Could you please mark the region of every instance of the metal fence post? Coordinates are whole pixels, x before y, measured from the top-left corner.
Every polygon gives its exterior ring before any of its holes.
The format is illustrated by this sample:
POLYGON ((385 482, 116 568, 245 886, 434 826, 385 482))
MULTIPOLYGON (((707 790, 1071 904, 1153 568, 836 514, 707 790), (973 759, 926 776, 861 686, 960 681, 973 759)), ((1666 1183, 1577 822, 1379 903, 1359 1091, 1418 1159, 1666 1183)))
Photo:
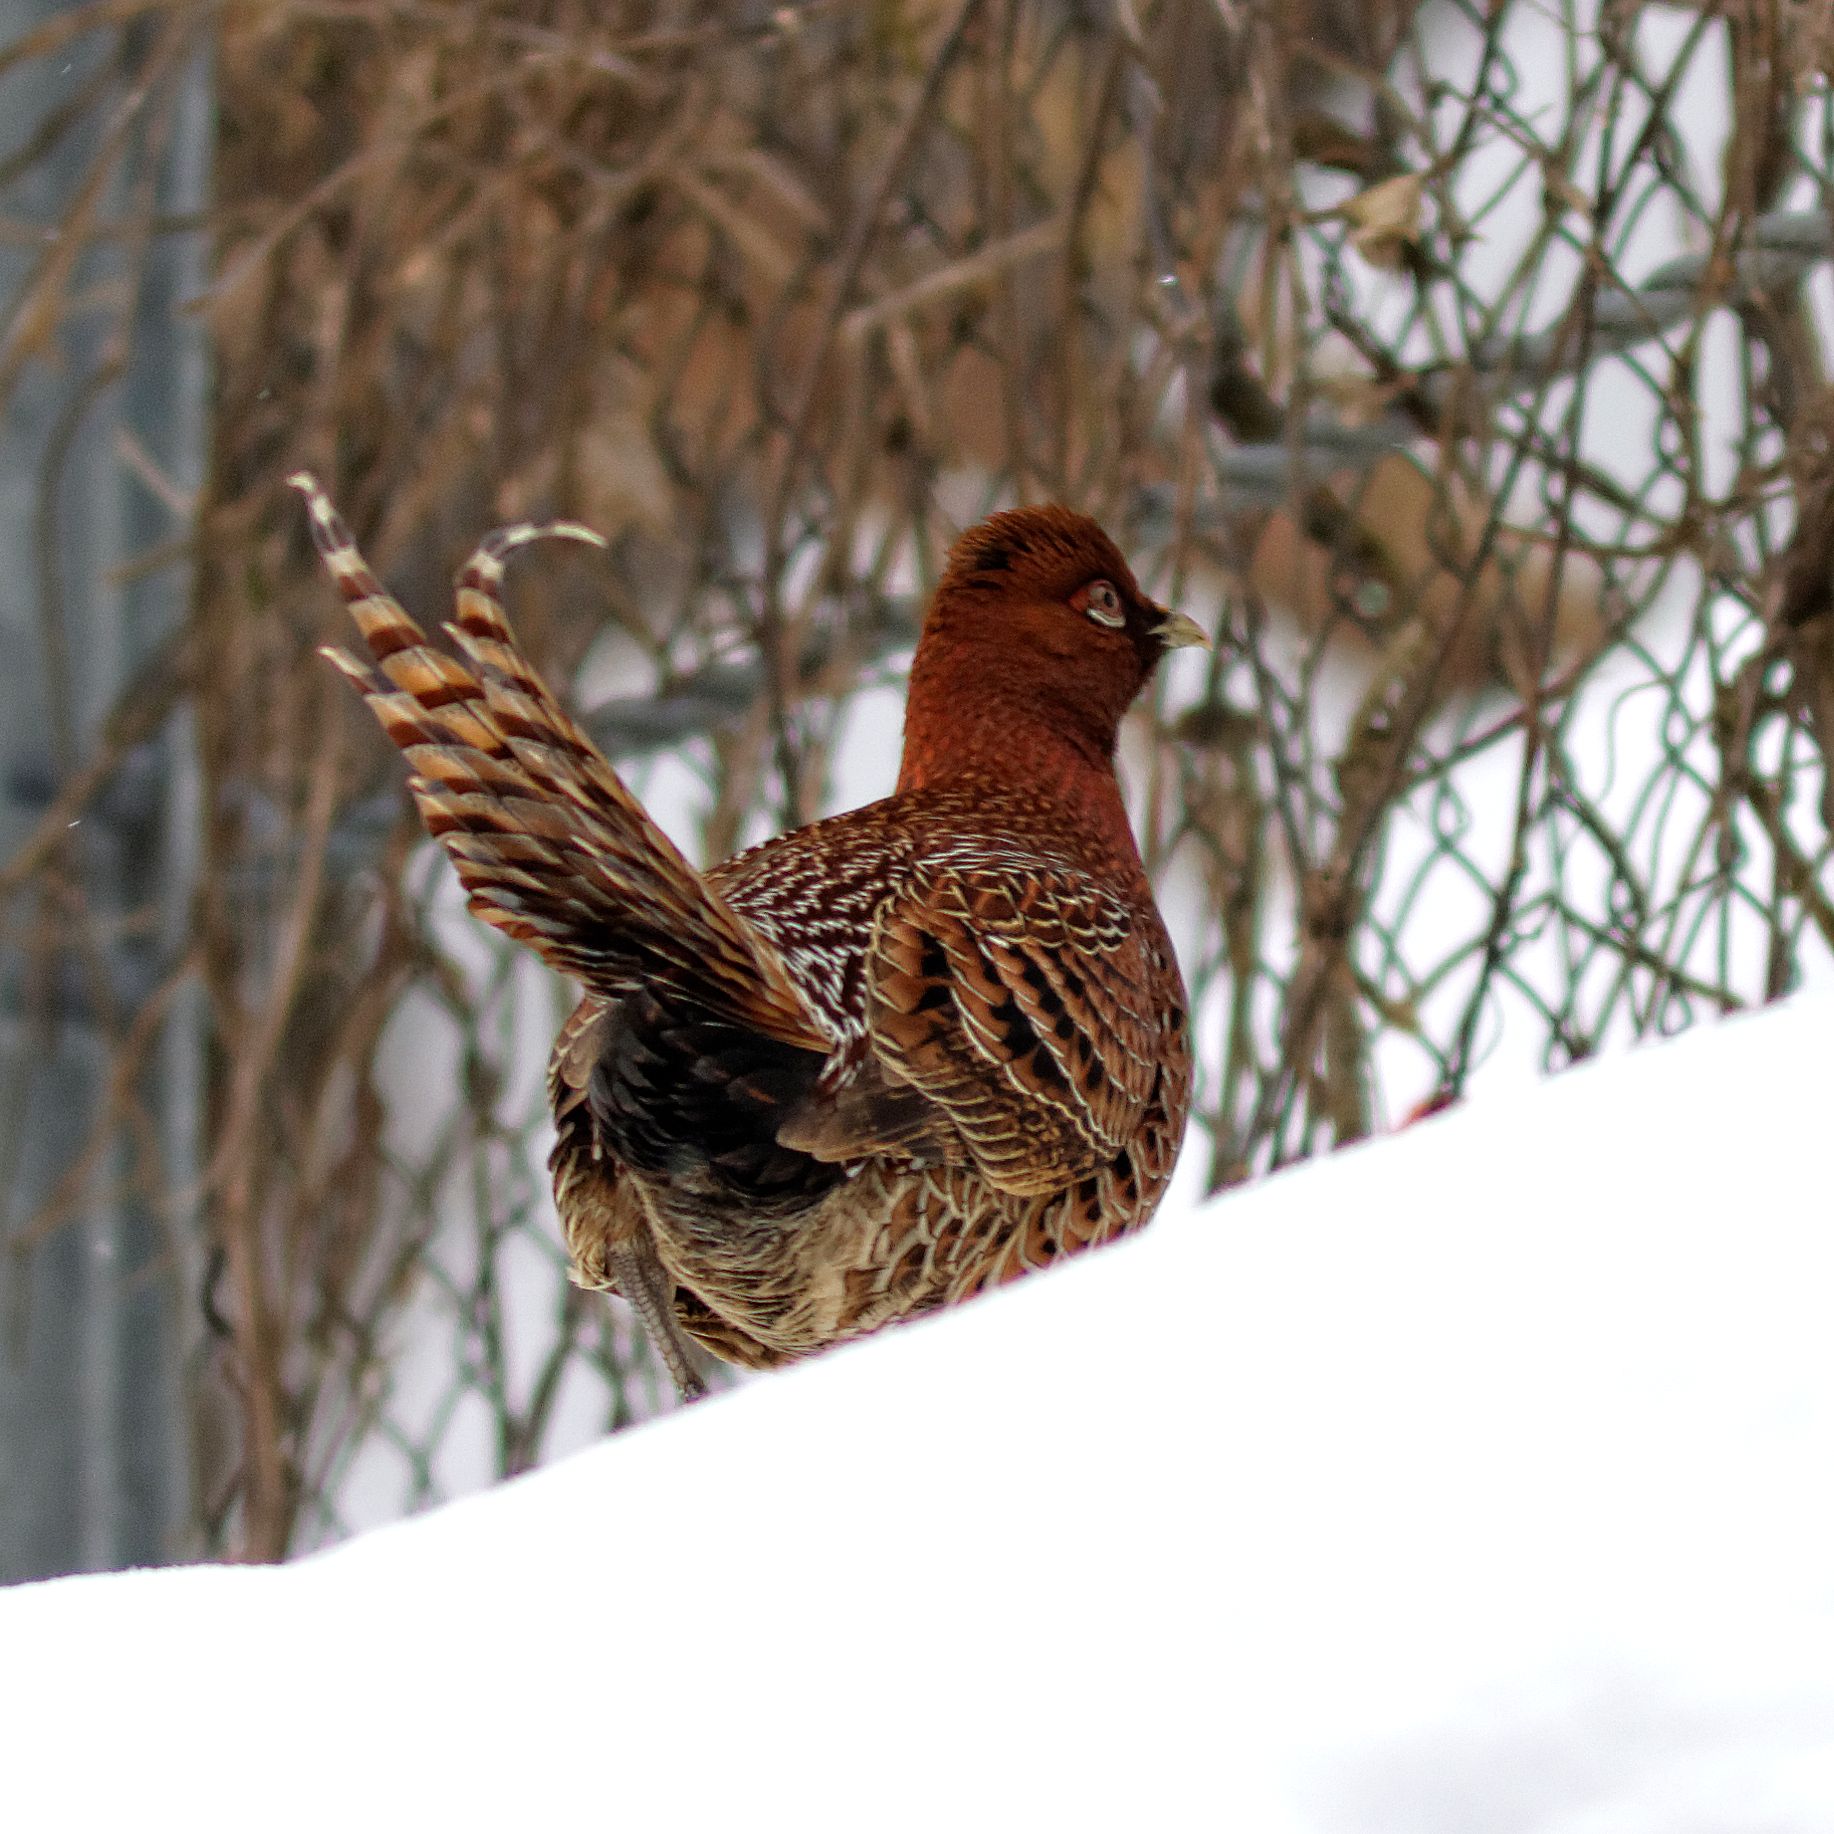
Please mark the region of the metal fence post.
MULTIPOLYGON (((185 1219, 157 1217, 122 1178, 127 1144, 115 1139, 90 1169, 69 1221, 24 1241, 19 1231, 81 1154, 98 1114, 111 1059, 110 1015, 132 1014, 184 945, 194 853, 196 774, 182 722, 172 722, 130 758, 62 839, 61 878, 80 889, 80 911, 58 906, 35 875, 0 913, 0 1475, 0 1581, 170 1559, 189 1504, 181 1373, 185 1219)), ((108 712, 183 618, 189 581, 181 563, 140 571, 134 559, 183 537, 201 476, 206 393, 202 327, 178 310, 202 275, 202 234, 158 232, 137 249, 134 235, 97 236, 76 257, 91 305, 70 311, 19 369, 0 432, 0 862, 10 857, 93 749, 108 712)), ((120 222, 149 207, 168 223, 199 213, 208 189, 210 70, 194 57, 157 132, 128 140, 109 175, 111 216, 120 222)), ((169 1015, 143 1098, 176 1188, 190 1183, 198 1124, 199 1046, 193 1010, 180 1001, 169 1015)), ((63 55, 25 60, 5 77, 16 141, 113 59, 131 83, 138 46, 130 32, 79 39, 63 55)), ((109 122, 94 107, 47 153, 13 179, 6 209, 53 241, 109 122)), ((0 0, 0 41, 12 42, 62 11, 56 0, 0 0)), ((0 300, 14 302, 41 249, 0 246, 0 300)))

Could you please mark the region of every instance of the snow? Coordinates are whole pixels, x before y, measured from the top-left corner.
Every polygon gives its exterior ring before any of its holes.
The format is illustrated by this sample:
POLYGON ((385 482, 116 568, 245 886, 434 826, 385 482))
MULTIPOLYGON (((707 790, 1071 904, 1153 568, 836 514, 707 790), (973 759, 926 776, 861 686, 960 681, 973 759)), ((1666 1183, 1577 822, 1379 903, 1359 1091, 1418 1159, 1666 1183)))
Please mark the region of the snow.
POLYGON ((941 1318, 744 1388, 507 1485, 283 1569, 187 1569, 72 1579, 0 1592, 0 1696, 6 1825, 30 1830, 537 1826, 1239 1830, 1244 1834, 1823 1834, 1834 1822, 1834 1210, 1828 1168, 1834 1003, 1814 998, 1577 1071, 1202 1205, 1179 1203, 1146 1236, 941 1318))

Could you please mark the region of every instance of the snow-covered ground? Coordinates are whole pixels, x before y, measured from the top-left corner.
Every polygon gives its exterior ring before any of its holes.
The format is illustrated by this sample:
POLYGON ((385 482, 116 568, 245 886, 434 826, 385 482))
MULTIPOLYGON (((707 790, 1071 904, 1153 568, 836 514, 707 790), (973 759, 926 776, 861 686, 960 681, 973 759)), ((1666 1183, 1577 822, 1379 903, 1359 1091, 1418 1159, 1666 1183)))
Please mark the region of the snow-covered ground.
POLYGON ((1834 1002, 1808 1000, 1468 1109, 1199 1208, 1176 1205, 1142 1240, 635 1432, 527 1478, 285 1569, 191 1569, 70 1579, 0 1593, 0 1823, 14 1829, 721 1828, 1227 1829, 1241 1834, 1823 1834, 1834 1825, 1834 1105, 1834 1002))

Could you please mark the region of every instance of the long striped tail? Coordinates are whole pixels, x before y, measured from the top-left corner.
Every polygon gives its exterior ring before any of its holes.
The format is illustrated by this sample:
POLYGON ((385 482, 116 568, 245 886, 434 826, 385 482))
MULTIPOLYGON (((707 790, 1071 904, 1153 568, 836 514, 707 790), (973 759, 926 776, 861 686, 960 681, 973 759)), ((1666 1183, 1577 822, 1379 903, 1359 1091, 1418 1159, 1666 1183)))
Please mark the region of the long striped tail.
POLYGON ((445 625, 464 661, 431 647, 425 633, 381 586, 316 478, 302 471, 287 480, 305 496, 314 540, 366 642, 367 660, 333 646, 322 651, 355 685, 412 768, 410 786, 428 831, 453 859, 474 913, 598 995, 614 1000, 663 979, 685 987, 698 1007, 785 1044, 825 1051, 828 1041, 773 954, 663 834, 518 650, 499 597, 507 554, 534 540, 555 537, 605 545, 593 531, 570 522, 512 525, 487 537, 457 574, 456 620, 445 625))

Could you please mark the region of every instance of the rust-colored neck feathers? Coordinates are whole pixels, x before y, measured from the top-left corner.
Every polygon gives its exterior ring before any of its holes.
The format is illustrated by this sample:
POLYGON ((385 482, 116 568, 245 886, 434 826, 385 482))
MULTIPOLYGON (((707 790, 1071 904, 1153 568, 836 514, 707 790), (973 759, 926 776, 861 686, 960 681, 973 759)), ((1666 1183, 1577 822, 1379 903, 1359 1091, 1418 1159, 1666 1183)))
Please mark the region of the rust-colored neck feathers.
POLYGON ((1120 721, 1149 678, 1159 650, 1139 626, 1151 610, 1121 554, 1095 522, 1075 512, 1054 506, 1006 512, 970 529, 956 543, 926 619, 910 675, 900 792, 968 778, 1062 795, 1067 812, 1083 815, 1132 844, 1112 766, 1120 721), (1093 621, 1072 600, 1098 580, 1107 580, 1138 614, 1118 629, 1093 621))

